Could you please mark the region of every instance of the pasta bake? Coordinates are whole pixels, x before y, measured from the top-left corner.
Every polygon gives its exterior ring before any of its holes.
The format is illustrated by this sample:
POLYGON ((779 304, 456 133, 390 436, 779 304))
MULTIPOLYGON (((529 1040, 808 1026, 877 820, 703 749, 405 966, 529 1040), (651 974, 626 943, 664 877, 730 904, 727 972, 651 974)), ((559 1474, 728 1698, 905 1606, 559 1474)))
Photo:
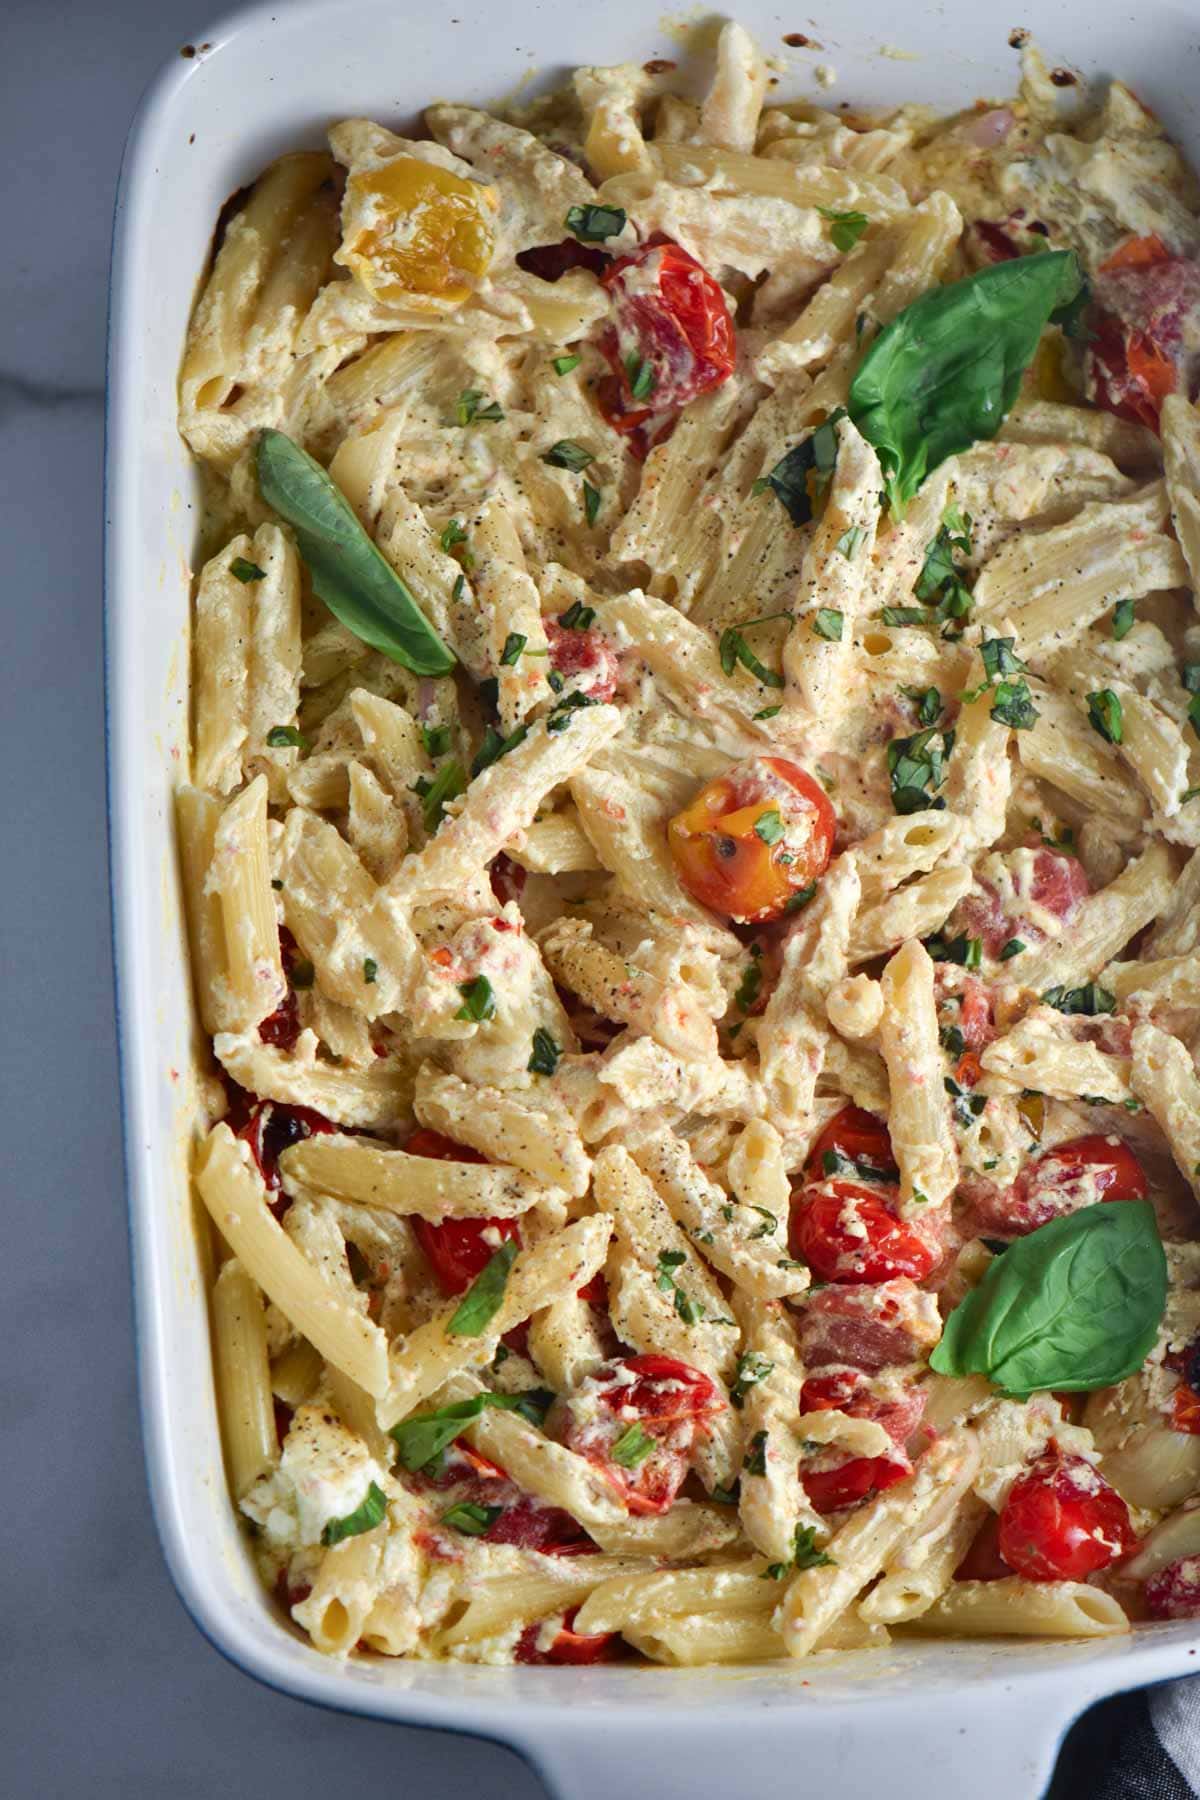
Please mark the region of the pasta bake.
POLYGON ((916 103, 880 114, 785 99, 761 49, 729 22, 702 90, 666 63, 578 69, 565 89, 493 112, 438 101, 412 138, 359 118, 274 163, 225 209, 182 359, 179 423, 206 481, 205 551, 194 594, 192 764, 176 808, 198 1012, 213 1053, 194 1182, 215 1229, 214 1358, 230 1483, 266 1583, 320 1651, 501 1663, 754 1662, 874 1648, 913 1634, 1095 1638, 1200 1610, 1200 624, 1200 189, 1150 110, 1119 81, 1090 94, 1025 45, 1018 96, 942 118, 916 103))

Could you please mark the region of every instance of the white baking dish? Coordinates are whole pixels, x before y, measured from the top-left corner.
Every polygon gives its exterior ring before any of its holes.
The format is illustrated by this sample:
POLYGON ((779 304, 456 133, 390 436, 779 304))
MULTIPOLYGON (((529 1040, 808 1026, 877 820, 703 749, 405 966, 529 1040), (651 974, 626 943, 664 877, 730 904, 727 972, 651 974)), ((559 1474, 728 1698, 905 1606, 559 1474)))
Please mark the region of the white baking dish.
MULTIPOLYGON (((682 55, 678 37, 637 1, 455 0, 454 13, 384 0, 296 0, 240 12, 207 32, 153 83, 129 140, 117 211, 111 318, 107 507, 107 660, 112 870, 124 1104, 146 1452, 157 1520, 174 1580, 199 1627, 235 1662, 270 1685, 331 1706, 503 1740, 525 1754, 563 1794, 609 1798, 614 1788, 662 1796, 834 1792, 911 1800, 956 1780, 978 1800, 1039 1794, 1064 1726, 1097 1696, 1195 1669, 1200 1633, 1193 1625, 1161 1626, 1127 1641, 1066 1645, 916 1643, 827 1665, 689 1672, 621 1668, 509 1669, 325 1660, 284 1626, 259 1585, 226 1496, 213 1398, 202 1259, 184 1169, 194 1036, 172 841, 170 791, 184 772, 187 734, 188 588, 197 519, 195 478, 175 427, 175 383, 186 321, 216 215, 225 198, 283 149, 317 144, 328 121, 360 112, 400 128, 435 96, 484 102, 575 64, 682 55)), ((864 0, 815 20, 748 0, 738 14, 789 67, 780 92, 813 94, 817 64, 836 68, 834 96, 878 103, 916 97, 945 105, 1012 91, 1017 77, 1009 30, 1033 25, 1050 56, 1087 74, 1116 70, 1137 87, 1200 162, 1200 36, 1194 0, 1145 0, 1132 15, 1094 0, 1043 0, 1035 17, 1000 17, 968 0, 896 8, 886 0, 864 0), (784 32, 818 39, 821 49, 785 49, 784 32)))

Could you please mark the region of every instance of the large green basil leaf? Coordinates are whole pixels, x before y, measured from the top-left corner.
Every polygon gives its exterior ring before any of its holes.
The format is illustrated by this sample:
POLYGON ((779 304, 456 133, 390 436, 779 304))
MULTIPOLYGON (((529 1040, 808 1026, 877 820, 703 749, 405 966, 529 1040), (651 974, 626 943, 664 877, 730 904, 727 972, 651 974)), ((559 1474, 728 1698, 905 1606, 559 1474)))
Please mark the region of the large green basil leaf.
POLYGON ((992 1262, 982 1282, 949 1314, 941 1340, 930 1358, 932 1368, 943 1375, 983 1374, 1006 1395, 1022 1398, 1041 1390, 1087 1391, 1116 1383, 1139 1369, 1154 1344, 1166 1303, 1167 1268, 1152 1206, 1147 1200, 1093 1204, 1043 1226, 1015 1242, 992 1262))
POLYGON ((1074 252, 1048 251, 995 264, 966 279, 925 293, 884 328, 865 355, 850 388, 848 410, 856 426, 878 451, 893 509, 898 511, 915 494, 926 474, 948 457, 996 434, 1015 400, 1022 375, 1052 314, 1072 301, 1081 284, 1074 252))
POLYGON ((326 472, 299 446, 281 432, 268 429, 259 434, 256 462, 259 485, 263 500, 294 528, 299 551, 310 571, 314 591, 346 627, 366 643, 419 675, 445 675, 455 666, 455 659, 426 620, 411 593, 366 533, 353 510, 326 472))

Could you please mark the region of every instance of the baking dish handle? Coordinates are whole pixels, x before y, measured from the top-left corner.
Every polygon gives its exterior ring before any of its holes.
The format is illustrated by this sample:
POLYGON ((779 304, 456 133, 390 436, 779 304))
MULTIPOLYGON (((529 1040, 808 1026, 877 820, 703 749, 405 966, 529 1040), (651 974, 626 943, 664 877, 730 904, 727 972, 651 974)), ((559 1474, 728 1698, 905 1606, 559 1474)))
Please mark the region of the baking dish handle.
POLYGON ((721 1706, 716 1719, 676 1694, 652 1724, 640 1708, 630 1708, 628 1723, 598 1732, 576 1695, 563 1698, 568 1721, 554 1738, 521 1745, 557 1800, 615 1800, 627 1794, 646 1800, 808 1800, 929 1800, 930 1794, 970 1794, 973 1800, 1038 1800, 1048 1784, 1061 1738, 1080 1699, 1039 1697, 1023 1684, 1019 1694, 971 1683, 952 1701, 941 1694, 932 1705, 915 1690, 908 1702, 823 1704, 814 1696, 800 1708, 764 1708, 748 1689, 743 1713, 721 1706))

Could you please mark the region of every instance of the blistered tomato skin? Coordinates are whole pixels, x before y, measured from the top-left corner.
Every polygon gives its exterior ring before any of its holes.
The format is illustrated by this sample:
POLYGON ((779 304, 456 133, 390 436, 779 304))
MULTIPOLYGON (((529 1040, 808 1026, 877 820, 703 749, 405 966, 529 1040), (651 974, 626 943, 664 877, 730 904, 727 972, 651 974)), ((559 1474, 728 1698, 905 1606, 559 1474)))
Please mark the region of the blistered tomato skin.
POLYGON ((576 689, 598 704, 611 701, 617 689, 620 667, 617 656, 598 631, 565 628, 554 618, 544 621, 551 665, 571 688, 576 689))
POLYGON ((978 1203, 979 1229, 1012 1236, 1023 1235, 1086 1204, 1144 1199, 1149 1191, 1145 1175, 1134 1153, 1119 1139, 1093 1134, 1058 1145, 1025 1166, 1010 1189, 998 1192, 978 1203))
POLYGON ((375 298, 392 303, 422 295, 445 302, 462 303, 489 268, 495 243, 491 222, 498 205, 494 190, 415 157, 396 157, 378 167, 353 174, 348 181, 343 216, 348 225, 340 257, 375 298))
POLYGON ((821 786, 798 765, 780 756, 746 759, 706 785, 668 825, 668 841, 678 877, 691 896, 717 914, 740 923, 763 923, 784 915, 793 897, 821 876, 828 865, 836 827, 835 813, 821 786))
POLYGON ((1169 1564, 1146 1580, 1144 1591, 1144 1597, 1150 1617, 1157 1620, 1190 1619, 1200 1617, 1200 1557, 1186 1557, 1169 1564))
POLYGON ((574 1629, 574 1622, 579 1609, 576 1605, 564 1614, 561 1626, 548 1647, 539 1647, 544 1627, 538 1623, 530 1624, 519 1638, 514 1654, 514 1661, 524 1664, 578 1665, 610 1660, 621 1653, 619 1633, 579 1634, 574 1629))
POLYGON ((900 1276, 920 1281, 930 1274, 939 1259, 937 1251, 913 1228, 898 1218, 894 1210, 896 1191, 839 1179, 800 1189, 793 1198, 790 1220, 789 1242, 792 1255, 805 1261, 820 1280, 841 1283, 881 1283, 900 1276))
POLYGON ((688 1471, 690 1453, 697 1439, 707 1436, 709 1420, 724 1409, 725 1404, 712 1381, 700 1371, 676 1358, 646 1353, 603 1364, 566 1402, 561 1421, 561 1437, 567 1446, 602 1469, 633 1515, 659 1514, 669 1510, 688 1471), (649 1442, 621 1461, 612 1454, 635 1426, 649 1442))
POLYGON ((600 402, 610 424, 624 432, 636 432, 652 417, 677 411, 690 401, 724 382, 732 374, 736 355, 733 324, 720 286, 691 255, 660 236, 612 263, 601 279, 613 299, 614 324, 601 341, 601 348, 614 372, 600 402))
POLYGON ((853 1458, 832 1469, 816 1471, 802 1471, 801 1478, 808 1499, 818 1512, 825 1514, 855 1505, 870 1496, 886 1490, 911 1472, 911 1466, 906 1459, 885 1457, 853 1458))
MULTIPOLYGON (((1015 937, 1028 946, 1044 940, 1045 934, 1030 917, 1007 915, 999 892, 989 882, 980 882, 957 906, 946 929, 949 933, 981 938, 983 953, 994 960, 1015 937)), ((1082 863, 1073 855, 1039 846, 1033 859, 1028 899, 1035 909, 1047 911, 1065 923, 1071 923, 1091 889, 1082 863)), ((1020 955, 1003 967, 1019 979, 1020 955)))
POLYGON ((815 1141, 805 1166, 805 1179, 810 1182, 822 1182, 830 1172, 825 1165, 826 1155, 834 1155, 879 1173, 880 1179, 890 1183, 897 1179, 897 1169, 886 1125, 872 1114, 854 1105, 847 1105, 823 1128, 815 1141))
POLYGON ((1137 1542, 1126 1503, 1084 1458, 1051 1450, 1013 1484, 1000 1514, 998 1551, 1009 1568, 1028 1579, 1080 1581, 1131 1553, 1137 1542))

